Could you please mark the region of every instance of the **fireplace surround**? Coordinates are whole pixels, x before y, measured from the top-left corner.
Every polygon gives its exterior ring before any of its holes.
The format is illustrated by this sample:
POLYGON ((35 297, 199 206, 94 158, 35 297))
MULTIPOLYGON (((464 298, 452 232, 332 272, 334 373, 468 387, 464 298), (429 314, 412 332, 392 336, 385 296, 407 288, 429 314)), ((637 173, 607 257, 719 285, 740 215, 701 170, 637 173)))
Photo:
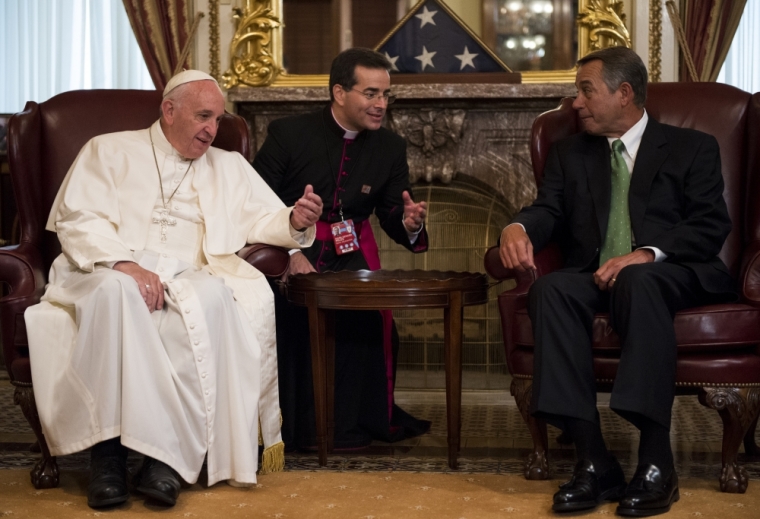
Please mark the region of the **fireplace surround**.
MULTIPOLYGON (((413 255, 388 239, 374 222, 383 268, 484 271, 482 259, 486 249, 495 243, 501 229, 519 209, 532 201, 536 193, 529 150, 530 132, 533 120, 541 113, 557 106, 561 98, 576 95, 575 86, 569 83, 546 84, 435 84, 397 85, 393 89, 398 99, 388 110, 386 126, 406 140, 411 183, 415 198, 429 201, 428 226, 430 249, 425 254, 413 255)), ((397 389, 440 389, 444 387, 442 326, 440 312, 408 310, 394 312, 401 340, 398 365, 397 389)), ((507 287, 499 285, 490 289, 488 305, 466 308, 463 350, 463 389, 507 389, 509 385, 495 295, 507 287)), ((256 150, 264 143, 269 122, 281 117, 316 110, 329 101, 328 89, 324 87, 273 87, 251 88, 239 87, 228 91, 228 101, 234 103, 236 112, 248 120, 256 150)))

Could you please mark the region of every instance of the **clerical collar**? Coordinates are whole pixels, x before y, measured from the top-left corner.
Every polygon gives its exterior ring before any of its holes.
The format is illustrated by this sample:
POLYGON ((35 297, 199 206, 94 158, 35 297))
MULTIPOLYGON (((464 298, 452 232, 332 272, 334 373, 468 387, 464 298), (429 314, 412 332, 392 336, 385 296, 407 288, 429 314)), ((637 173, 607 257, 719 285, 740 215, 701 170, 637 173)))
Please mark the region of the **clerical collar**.
POLYGON ((160 125, 160 120, 157 120, 151 127, 149 131, 152 133, 152 137, 156 148, 157 148, 166 155, 175 156, 181 161, 190 162, 191 160, 184 157, 175 149, 173 147, 166 137, 160 125))
POLYGON ((359 132, 347 129, 340 124, 335 116, 331 105, 330 108, 330 114, 333 121, 343 132, 343 138, 349 140, 354 140, 358 136, 359 132))

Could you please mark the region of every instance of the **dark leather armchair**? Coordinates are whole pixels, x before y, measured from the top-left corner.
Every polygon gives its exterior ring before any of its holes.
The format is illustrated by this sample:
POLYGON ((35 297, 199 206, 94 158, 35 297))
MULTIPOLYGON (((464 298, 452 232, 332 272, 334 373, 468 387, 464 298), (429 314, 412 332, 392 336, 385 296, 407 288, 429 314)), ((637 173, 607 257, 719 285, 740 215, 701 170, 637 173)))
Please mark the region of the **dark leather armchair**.
MULTIPOLYGON (((0 249, 0 281, 6 285, 0 303, 0 320, 4 357, 11 382, 15 386, 14 401, 20 405, 37 438, 42 457, 32 471, 32 482, 36 488, 50 488, 58 485, 58 470, 55 458, 51 456, 43 436, 34 400, 24 313, 26 308, 38 302, 44 290, 50 265, 61 250, 56 235, 44 229, 51 206, 66 173, 83 145, 94 136, 112 132, 148 128, 158 117, 162 93, 154 91, 120 90, 68 91, 42 103, 28 102, 23 112, 14 115, 9 122, 9 161, 14 193, 17 201, 21 242, 17 245, 0 249)), ((248 127, 244 119, 236 115, 224 114, 213 146, 237 152, 249 159, 251 151, 248 127)), ((289 256, 283 249, 256 244, 245 248, 238 254, 270 277, 281 275, 287 267, 289 256)))
MULTIPOLYGON (((719 142, 725 186, 724 196, 734 226, 720 254, 736 280, 740 299, 735 303, 698 307, 679 312, 675 318, 677 344, 677 394, 697 394, 702 404, 719 412, 724 426, 720 488, 726 492, 745 492, 748 482, 747 471, 737 464, 737 453, 743 439, 747 453, 760 454, 753 439, 760 409, 760 205, 756 202, 760 194, 760 94, 752 95, 732 87, 714 83, 650 84, 646 106, 649 115, 663 123, 697 129, 715 136, 719 142)), ((496 279, 514 279, 517 286, 498 295, 508 369, 513 377, 511 391, 529 427, 535 447, 526 464, 525 475, 528 479, 548 479, 546 424, 528 415, 532 384, 534 339, 526 306, 528 290, 535 279, 562 266, 562 258, 558 247, 551 244, 535 256, 537 272, 519 273, 502 267, 496 246, 489 250, 485 259, 486 271, 496 279)), ((531 152, 536 183, 540 186, 549 148, 556 141, 582 130, 570 98, 563 100, 558 108, 540 115, 533 124, 531 152)), ((609 391, 615 376, 620 356, 619 339, 610 328, 608 314, 597 314, 593 324, 594 370, 599 391, 609 391)))

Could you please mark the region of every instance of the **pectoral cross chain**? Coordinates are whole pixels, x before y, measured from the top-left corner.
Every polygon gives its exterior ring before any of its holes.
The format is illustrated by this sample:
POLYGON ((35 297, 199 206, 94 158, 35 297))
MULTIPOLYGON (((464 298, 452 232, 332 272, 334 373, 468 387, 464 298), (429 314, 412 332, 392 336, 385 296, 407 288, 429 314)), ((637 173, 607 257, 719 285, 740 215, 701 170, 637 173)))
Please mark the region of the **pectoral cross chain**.
POLYGON ((177 226, 177 220, 170 216, 168 208, 174 196, 191 169, 195 159, 191 160, 185 173, 167 200, 164 194, 161 170, 158 165, 158 163, 152 136, 152 128, 148 130, 153 153, 154 161, 156 168, 161 195, 161 199, 164 209, 159 212, 161 218, 153 217, 152 222, 160 224, 160 242, 167 242, 167 234, 168 226, 177 226))
POLYGON ((153 218, 152 222, 160 224, 160 242, 167 242, 167 234, 168 226, 176 226, 177 220, 169 215, 169 211, 165 209, 160 212, 160 218, 156 217, 153 218))

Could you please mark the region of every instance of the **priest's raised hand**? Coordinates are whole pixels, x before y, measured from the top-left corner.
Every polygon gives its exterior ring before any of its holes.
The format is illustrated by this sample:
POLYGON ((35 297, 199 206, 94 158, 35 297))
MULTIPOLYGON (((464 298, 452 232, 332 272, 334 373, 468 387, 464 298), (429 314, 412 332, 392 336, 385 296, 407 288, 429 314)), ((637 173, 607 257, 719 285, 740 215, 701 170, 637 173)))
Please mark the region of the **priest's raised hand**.
POLYGON ((403 220, 404 226, 408 232, 417 233, 422 227, 427 211, 427 205, 425 201, 415 203, 407 191, 402 192, 402 197, 404 204, 404 215, 403 220))
POLYGON ((323 204, 321 199, 318 195, 314 193, 312 185, 306 185, 303 196, 296 201, 290 216, 290 222, 295 230, 302 231, 316 224, 322 214, 323 204))

